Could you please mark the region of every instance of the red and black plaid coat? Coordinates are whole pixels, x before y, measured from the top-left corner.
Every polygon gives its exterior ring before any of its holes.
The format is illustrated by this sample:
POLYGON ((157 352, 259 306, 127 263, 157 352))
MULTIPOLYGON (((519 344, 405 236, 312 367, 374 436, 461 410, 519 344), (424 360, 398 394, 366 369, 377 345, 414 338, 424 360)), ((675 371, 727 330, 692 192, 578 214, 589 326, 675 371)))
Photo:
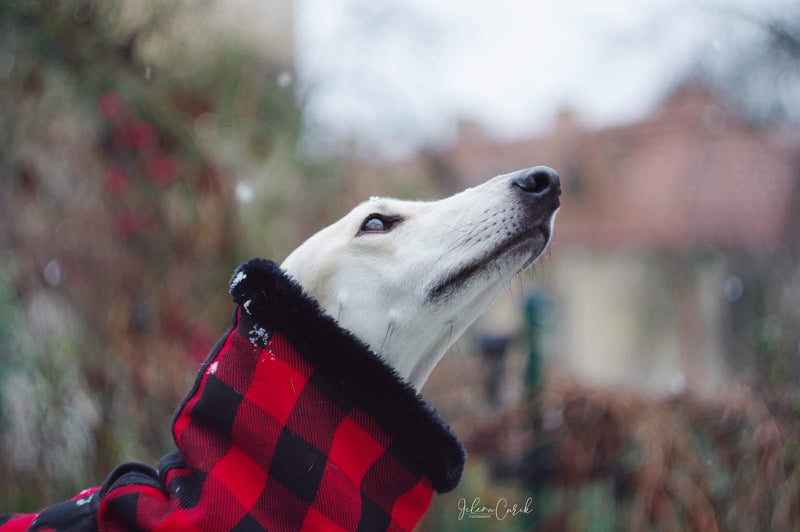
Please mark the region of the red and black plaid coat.
POLYGON ((458 485, 466 456, 462 446, 433 409, 360 341, 340 327, 273 262, 255 258, 238 269, 229 286, 237 306, 231 327, 209 355, 193 387, 176 412, 172 428, 178 451, 164 457, 157 471, 142 464, 122 464, 97 488, 85 491, 73 499, 31 515, 0 515, 0 532, 33 530, 117 532, 121 531, 412 530, 429 505, 433 491, 446 492, 458 485))

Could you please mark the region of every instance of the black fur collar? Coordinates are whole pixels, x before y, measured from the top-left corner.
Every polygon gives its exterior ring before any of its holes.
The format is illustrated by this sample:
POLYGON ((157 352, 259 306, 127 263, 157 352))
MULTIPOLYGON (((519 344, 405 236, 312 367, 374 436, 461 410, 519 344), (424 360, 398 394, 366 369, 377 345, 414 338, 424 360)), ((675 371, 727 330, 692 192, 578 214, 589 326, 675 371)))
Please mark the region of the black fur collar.
POLYGON ((466 457, 463 447, 447 425, 430 405, 389 366, 369 350, 366 345, 322 311, 317 301, 307 295, 299 284, 292 279, 274 262, 257 258, 245 263, 236 270, 230 284, 230 291, 236 304, 243 306, 260 326, 283 335, 306 359, 338 385, 339 390, 370 415, 405 448, 429 477, 435 490, 440 493, 449 491, 456 487, 461 478, 466 457))

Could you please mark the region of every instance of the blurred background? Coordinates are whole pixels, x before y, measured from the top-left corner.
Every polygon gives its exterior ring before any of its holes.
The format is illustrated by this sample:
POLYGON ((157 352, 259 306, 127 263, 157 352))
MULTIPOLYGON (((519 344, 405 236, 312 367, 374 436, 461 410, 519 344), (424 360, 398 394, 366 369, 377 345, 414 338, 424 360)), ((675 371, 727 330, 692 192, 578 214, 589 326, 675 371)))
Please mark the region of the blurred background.
POLYGON ((281 261, 296 244, 373 194, 418 198, 442 197, 500 174, 542 163, 560 171, 564 192, 551 250, 503 294, 495 307, 465 335, 438 366, 423 391, 464 442, 470 456, 463 481, 454 493, 435 498, 420 530, 798 530, 800 521, 800 5, 784 0, 564 2, 370 0, 59 1, 6 0, 0 4, 0 481, 0 511, 33 511, 102 481, 118 462, 133 460, 153 464, 173 449, 169 427, 172 413, 193 382, 198 366, 227 325, 232 308, 226 282, 236 265, 255 255, 281 261), (500 520, 459 519, 459 499, 493 507, 500 499, 523 504, 530 496, 533 512, 500 520))

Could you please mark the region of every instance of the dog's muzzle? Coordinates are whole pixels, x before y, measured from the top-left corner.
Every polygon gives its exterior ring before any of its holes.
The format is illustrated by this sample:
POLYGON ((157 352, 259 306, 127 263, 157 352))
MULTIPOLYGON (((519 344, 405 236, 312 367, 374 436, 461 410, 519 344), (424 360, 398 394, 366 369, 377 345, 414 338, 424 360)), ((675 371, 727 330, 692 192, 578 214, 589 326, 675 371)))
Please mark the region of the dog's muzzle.
MULTIPOLYGON (((560 206, 561 187, 558 172, 546 166, 536 166, 500 177, 511 190, 512 201, 510 207, 503 207, 501 215, 484 222, 484 227, 473 225, 472 233, 479 236, 488 232, 485 224, 498 225, 496 218, 501 217, 501 229, 495 230, 495 234, 505 234, 495 239, 492 248, 478 253, 470 260, 466 260, 432 282, 426 290, 428 302, 436 304, 444 301, 470 284, 475 278, 488 270, 495 274, 492 264, 510 257, 515 257, 510 261, 516 265, 514 273, 518 273, 531 265, 545 249, 551 237, 553 216, 560 206)), ((467 237, 462 241, 465 245, 474 243, 474 239, 467 237)))

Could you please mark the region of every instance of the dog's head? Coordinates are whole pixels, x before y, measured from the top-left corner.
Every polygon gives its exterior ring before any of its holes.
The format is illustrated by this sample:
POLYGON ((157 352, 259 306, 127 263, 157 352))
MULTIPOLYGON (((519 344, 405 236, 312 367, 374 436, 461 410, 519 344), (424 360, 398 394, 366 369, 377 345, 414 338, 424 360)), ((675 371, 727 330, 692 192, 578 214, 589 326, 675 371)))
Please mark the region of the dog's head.
POLYGON ((289 255, 281 266, 342 326, 366 343, 416 389, 420 388, 441 356, 475 319, 488 308, 507 283, 539 257, 551 238, 555 216, 560 204, 560 183, 556 172, 546 167, 534 167, 498 177, 445 199, 427 202, 377 198, 364 202, 338 221, 315 234, 289 255))

